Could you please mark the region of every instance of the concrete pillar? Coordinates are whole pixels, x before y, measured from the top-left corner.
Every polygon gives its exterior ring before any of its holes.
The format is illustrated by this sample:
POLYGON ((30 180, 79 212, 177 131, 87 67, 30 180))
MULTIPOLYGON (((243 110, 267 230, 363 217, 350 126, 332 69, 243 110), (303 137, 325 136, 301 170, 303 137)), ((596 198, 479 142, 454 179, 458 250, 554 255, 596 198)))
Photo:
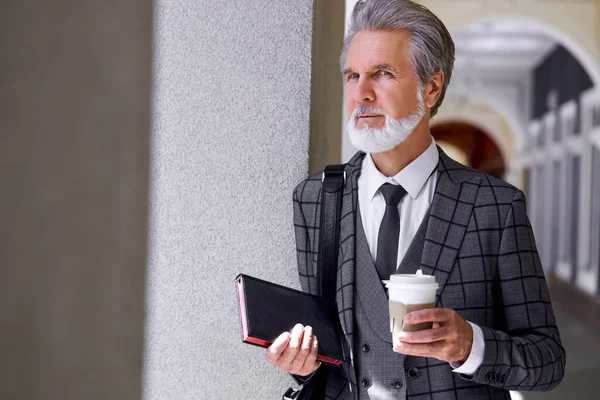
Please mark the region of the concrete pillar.
POLYGON ((0 399, 73 400, 140 399, 141 375, 146 247, 152 14, 150 2, 139 0, 113 0, 98 2, 39 2, 8 0, 0 6, 0 177, 2 192, 0 202, 0 399))
MULTIPOLYGON (((263 349, 242 343, 234 279, 241 272, 298 288, 292 214, 292 188, 308 174, 311 119, 311 72, 313 23, 313 0, 276 2, 263 0, 226 2, 185 0, 176 2, 157 0, 155 4, 155 71, 154 82, 148 295, 144 381, 144 399, 277 399, 294 381, 265 362, 263 349)), ((333 39, 322 34, 319 39, 325 42, 333 39)), ((325 78, 319 90, 323 91, 328 83, 325 78)), ((323 1, 315 9, 327 9, 323 1)), ((336 45, 341 48, 341 33, 336 45)))

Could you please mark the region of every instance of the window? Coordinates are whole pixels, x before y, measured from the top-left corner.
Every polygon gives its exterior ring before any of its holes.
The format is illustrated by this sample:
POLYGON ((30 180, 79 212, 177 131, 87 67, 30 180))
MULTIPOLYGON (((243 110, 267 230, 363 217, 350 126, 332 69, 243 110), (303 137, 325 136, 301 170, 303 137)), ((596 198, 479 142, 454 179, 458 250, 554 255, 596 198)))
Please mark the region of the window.
POLYGON ((560 188, 561 164, 559 160, 555 160, 553 163, 553 175, 554 179, 551 181, 553 186, 552 189, 552 195, 550 199, 551 203, 551 214, 548 220, 551 224, 551 237, 550 260, 550 269, 554 269, 558 262, 559 234, 559 230, 560 226, 558 218, 557 218, 560 214, 559 210, 560 206, 560 198, 561 192, 560 188))
POLYGON ((592 127, 595 127, 600 126, 600 104, 594 104, 592 108, 592 127))
POLYGON ((537 143, 536 143, 538 148, 541 148, 545 146, 545 140, 546 130, 546 126, 542 125, 537 136, 537 143))
POLYGON ((529 201, 531 196, 531 189, 530 184, 531 186, 530 168, 524 168, 523 171, 523 191, 525 195, 527 200, 529 201))
POLYGON ((600 152, 599 148, 594 147, 593 152, 592 187, 592 219, 591 230, 590 263, 589 268, 594 269, 594 273, 598 276, 598 281, 597 286, 598 294, 600 294, 600 275, 598 272, 600 268, 600 152))
MULTIPOLYGON (((570 242, 568 258, 573 272, 577 271, 578 261, 578 250, 579 218, 578 209, 579 211, 580 189, 581 156, 575 154, 571 159, 571 187, 569 191, 570 200, 569 205, 570 211, 568 220, 569 224, 567 228, 570 229, 570 242)), ((573 273, 572 278, 575 279, 575 273, 573 273)))
MULTIPOLYGON (((553 124, 552 128, 553 134, 553 141, 558 143, 561 139, 561 123, 559 123, 563 121, 558 121, 558 123, 553 124)), ((570 123, 569 118, 565 118, 565 127, 568 127, 569 123, 570 123)), ((567 133, 565 132, 562 134, 564 135, 567 133)))
MULTIPOLYGON (((536 240, 539 248, 540 255, 543 255, 545 243, 544 218, 544 209, 545 197, 544 192, 545 170, 544 165, 539 165, 535 167, 535 176, 534 197, 535 201, 531 206, 533 213, 535 223, 534 227, 536 240)), ((550 265, 544 265, 546 270, 550 265)))
POLYGON ((578 102, 574 104, 576 104, 575 111, 574 115, 571 121, 571 123, 570 132, 575 135, 580 135, 581 133, 581 124, 580 117, 581 119, 580 110, 580 103, 578 102))

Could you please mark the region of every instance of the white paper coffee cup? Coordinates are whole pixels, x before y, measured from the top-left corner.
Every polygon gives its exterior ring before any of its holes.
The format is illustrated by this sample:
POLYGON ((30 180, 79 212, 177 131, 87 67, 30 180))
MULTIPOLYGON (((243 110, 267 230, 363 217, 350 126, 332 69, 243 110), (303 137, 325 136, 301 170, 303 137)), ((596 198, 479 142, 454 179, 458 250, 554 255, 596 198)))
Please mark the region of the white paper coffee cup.
POLYGON ((385 285, 388 289, 390 313, 390 331, 396 333, 404 331, 412 331, 426 329, 430 329, 433 323, 415 324, 405 324, 403 321, 404 315, 410 312, 423 309, 435 307, 436 293, 439 286, 436 282, 434 276, 425 275, 419 269, 416 274, 395 274, 390 276, 390 280, 384 280, 385 285))

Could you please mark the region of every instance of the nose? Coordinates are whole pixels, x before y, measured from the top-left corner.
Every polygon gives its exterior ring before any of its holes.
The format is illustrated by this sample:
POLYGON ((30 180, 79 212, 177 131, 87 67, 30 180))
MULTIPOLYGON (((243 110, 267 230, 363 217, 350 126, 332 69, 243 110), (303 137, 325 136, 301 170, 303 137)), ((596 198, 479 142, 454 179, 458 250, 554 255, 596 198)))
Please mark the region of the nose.
POLYGON ((358 82, 354 98, 356 104, 367 104, 372 103, 375 99, 375 94, 372 86, 368 78, 361 76, 358 82))

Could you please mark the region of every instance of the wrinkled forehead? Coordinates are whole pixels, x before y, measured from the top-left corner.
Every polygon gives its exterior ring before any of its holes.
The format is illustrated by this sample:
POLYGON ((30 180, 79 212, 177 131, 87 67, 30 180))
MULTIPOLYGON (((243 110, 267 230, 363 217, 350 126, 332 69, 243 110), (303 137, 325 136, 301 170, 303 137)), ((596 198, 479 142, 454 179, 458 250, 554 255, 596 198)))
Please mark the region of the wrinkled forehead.
POLYGON ((349 69, 353 70, 364 69, 371 69, 377 66, 388 65, 400 69, 412 66, 410 55, 410 43, 411 33, 407 30, 398 30, 394 31, 361 31, 356 33, 349 45, 344 62, 343 69, 349 69))

